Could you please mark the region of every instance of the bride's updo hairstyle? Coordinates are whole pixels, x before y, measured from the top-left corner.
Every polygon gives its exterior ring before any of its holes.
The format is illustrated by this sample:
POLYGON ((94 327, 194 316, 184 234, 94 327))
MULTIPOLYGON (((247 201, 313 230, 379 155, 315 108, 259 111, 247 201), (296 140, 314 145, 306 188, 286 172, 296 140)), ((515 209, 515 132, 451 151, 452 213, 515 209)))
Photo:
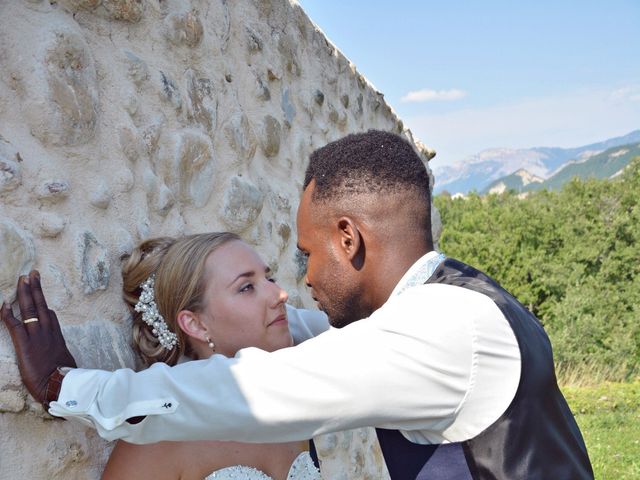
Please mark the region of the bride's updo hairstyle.
POLYGON ((133 315, 133 344, 147 365, 160 361, 174 366, 182 355, 191 355, 191 350, 186 335, 176 324, 177 313, 183 310, 198 312, 205 308, 204 301, 205 284, 204 279, 205 263, 209 254, 230 241, 241 240, 238 235, 228 232, 213 232, 215 233, 196 234, 177 238, 161 237, 147 240, 138 245, 131 253, 122 257, 123 297, 133 315), (169 330, 178 336, 178 344, 170 350, 163 347, 156 336, 152 333, 152 328, 143 321, 141 313, 134 310, 142 292, 141 285, 153 274, 155 274, 155 300, 159 312, 164 318, 169 330))

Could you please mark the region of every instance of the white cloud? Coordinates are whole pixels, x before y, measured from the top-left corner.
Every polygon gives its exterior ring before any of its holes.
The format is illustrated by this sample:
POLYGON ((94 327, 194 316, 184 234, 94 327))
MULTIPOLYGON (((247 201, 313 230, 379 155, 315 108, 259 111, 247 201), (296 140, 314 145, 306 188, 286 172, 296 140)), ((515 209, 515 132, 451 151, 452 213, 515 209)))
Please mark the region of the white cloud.
POLYGON ((466 96, 466 92, 458 89, 441 90, 423 89, 422 90, 409 92, 401 98, 401 102, 407 103, 408 102, 417 102, 440 101, 449 101, 461 99, 466 96))
POLYGON ((612 99, 617 100, 640 101, 640 86, 635 85, 631 86, 627 86, 614 90, 611 95, 612 99))
POLYGON ((628 133, 633 130, 640 129, 640 102, 634 102, 629 99, 640 93, 637 85, 615 89, 586 89, 565 94, 525 99, 506 104, 474 109, 470 108, 444 113, 420 115, 401 115, 404 122, 421 141, 438 152, 436 158, 431 162, 433 166, 446 166, 487 148, 525 148, 543 146, 574 147, 596 142, 628 133))

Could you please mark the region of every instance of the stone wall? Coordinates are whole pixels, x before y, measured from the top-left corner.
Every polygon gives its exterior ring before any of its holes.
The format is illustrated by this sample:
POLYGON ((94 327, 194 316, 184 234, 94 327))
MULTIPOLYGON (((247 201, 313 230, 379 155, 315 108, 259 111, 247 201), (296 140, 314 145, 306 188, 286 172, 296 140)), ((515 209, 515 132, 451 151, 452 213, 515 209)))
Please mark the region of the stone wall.
MULTIPOLYGON (((129 345, 129 316, 120 298, 120 257, 142 239, 152 236, 229 229, 242 235, 270 264, 295 305, 311 305, 295 253, 295 216, 306 160, 312 150, 348 133, 377 128, 411 135, 383 98, 307 17, 299 5, 285 0, 50 0, 0 0, 0 301, 13 301, 17 277, 33 268, 40 269, 50 306, 58 312, 68 343, 80 366, 110 369, 140 366, 129 345)), ((51 420, 22 388, 7 330, 0 330, 0 478, 97 479, 112 446, 88 430, 72 423, 51 420)), ((328 458, 337 452, 353 459, 351 471, 333 474, 332 478, 377 478, 376 467, 366 467, 361 457, 380 459, 365 452, 371 439, 361 432, 331 437, 318 446, 328 458)), ((416 141, 425 162, 433 154, 416 141)))

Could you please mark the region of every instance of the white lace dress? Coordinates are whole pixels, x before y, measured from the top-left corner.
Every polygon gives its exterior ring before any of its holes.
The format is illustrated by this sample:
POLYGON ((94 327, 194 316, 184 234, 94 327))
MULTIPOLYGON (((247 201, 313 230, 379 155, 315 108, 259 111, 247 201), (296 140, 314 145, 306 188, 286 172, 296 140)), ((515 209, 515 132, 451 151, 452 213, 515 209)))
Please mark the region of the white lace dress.
MULTIPOLYGON (((252 467, 238 466, 228 467, 214 472, 203 480, 274 480, 263 472, 252 467)), ((287 480, 321 480, 321 476, 319 471, 315 466, 308 452, 301 452, 292 464, 287 476, 287 480)))

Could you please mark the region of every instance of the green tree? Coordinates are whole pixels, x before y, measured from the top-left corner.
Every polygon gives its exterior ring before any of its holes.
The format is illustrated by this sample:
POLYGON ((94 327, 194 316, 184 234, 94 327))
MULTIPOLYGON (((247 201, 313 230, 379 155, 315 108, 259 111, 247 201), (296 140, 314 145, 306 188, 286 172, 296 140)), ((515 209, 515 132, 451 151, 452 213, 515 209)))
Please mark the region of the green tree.
POLYGON ((640 373, 640 158, 635 158, 620 177, 613 180, 571 180, 559 192, 538 191, 523 198, 512 192, 484 197, 474 194, 465 198, 435 197, 434 201, 440 212, 444 229, 440 241, 441 250, 486 272, 511 292, 541 320, 552 339, 556 360, 566 368, 584 367, 606 369, 610 379, 625 379, 640 373))

